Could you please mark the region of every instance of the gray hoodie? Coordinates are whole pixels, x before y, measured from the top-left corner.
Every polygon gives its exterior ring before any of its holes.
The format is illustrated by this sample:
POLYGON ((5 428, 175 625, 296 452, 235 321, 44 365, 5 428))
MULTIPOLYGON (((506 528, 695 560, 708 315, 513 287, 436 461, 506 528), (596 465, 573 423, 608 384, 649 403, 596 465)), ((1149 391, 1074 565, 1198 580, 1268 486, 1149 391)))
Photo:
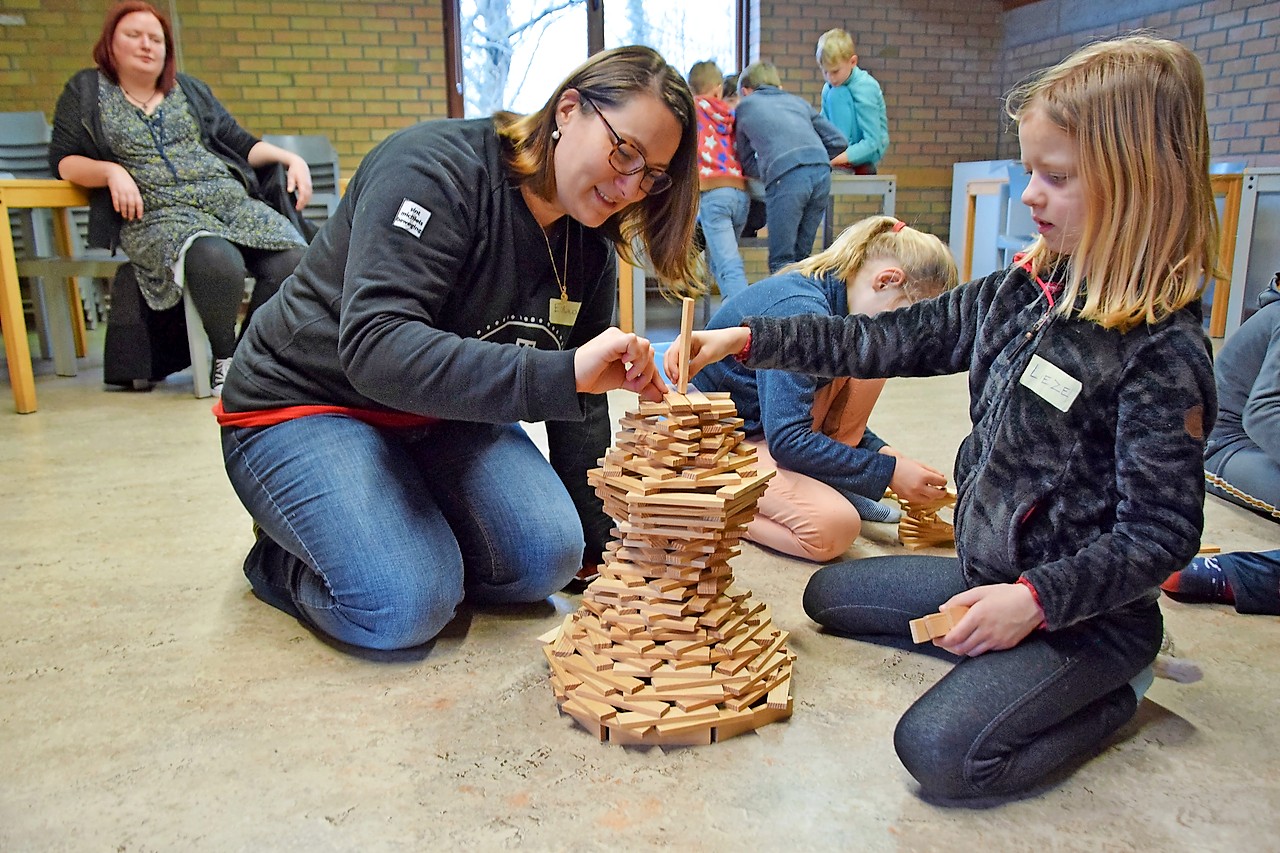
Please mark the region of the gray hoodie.
POLYGON ((736 109, 736 147, 739 160, 747 175, 760 178, 767 184, 794 168, 806 165, 829 165, 831 159, 844 151, 848 143, 842 132, 820 114, 804 99, 773 86, 762 86, 740 101, 736 109))
POLYGON ((1213 456, 1212 469, 1220 472, 1234 453, 1244 448, 1259 447, 1276 463, 1280 465, 1280 291, 1275 280, 1259 296, 1259 310, 1243 323, 1221 348, 1215 361, 1215 377, 1218 391, 1219 413, 1205 450, 1206 463, 1213 456))

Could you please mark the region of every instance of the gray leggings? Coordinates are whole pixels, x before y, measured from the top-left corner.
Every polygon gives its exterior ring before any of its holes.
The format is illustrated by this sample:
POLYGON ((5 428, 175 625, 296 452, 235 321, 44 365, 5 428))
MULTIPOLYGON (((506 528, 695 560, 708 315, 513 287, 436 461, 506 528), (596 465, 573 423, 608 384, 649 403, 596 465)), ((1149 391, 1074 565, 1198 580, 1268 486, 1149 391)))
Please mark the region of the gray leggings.
MULTIPOLYGON (((1273 507, 1280 507, 1280 465, 1258 446, 1235 441, 1229 446, 1207 457, 1205 461, 1206 470, 1220 477, 1236 489, 1273 507)), ((1225 499, 1270 517, 1268 513, 1236 495, 1225 491, 1211 483, 1206 486, 1208 491, 1225 499)))
MULTIPOLYGON (((1159 651, 1163 624, 1156 604, 1092 619, 1060 631, 1035 631, 1014 648, 963 659, 908 709, 897 725, 893 744, 901 761, 921 785, 923 794, 946 799, 1008 797, 1026 793, 1056 770, 1078 764, 1135 714, 1137 701, 1128 681, 1149 665, 1159 651)), ((825 627, 844 634, 909 636, 908 621, 930 613, 967 586, 957 558, 914 555, 867 558, 823 567, 810 580, 803 596, 807 615, 825 627)))

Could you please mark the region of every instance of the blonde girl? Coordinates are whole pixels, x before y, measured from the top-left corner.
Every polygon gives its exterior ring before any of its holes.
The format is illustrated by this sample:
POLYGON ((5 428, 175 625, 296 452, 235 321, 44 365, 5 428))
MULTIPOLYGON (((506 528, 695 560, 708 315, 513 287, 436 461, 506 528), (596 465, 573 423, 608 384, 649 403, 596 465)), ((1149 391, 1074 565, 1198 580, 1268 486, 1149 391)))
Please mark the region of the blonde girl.
MULTIPOLYGON (((935 496, 947 485, 944 473, 902 455, 866 427, 885 380, 842 377, 831 380, 782 371, 755 371, 729 358, 706 367, 694 381, 704 391, 729 391, 743 419, 749 442, 758 450, 760 469, 776 471, 745 537, 782 553, 816 561, 826 561, 842 556, 861 532, 863 520, 896 521, 896 510, 876 502, 888 486, 905 499, 923 501, 935 496)), ((873 216, 848 227, 824 252, 788 267, 726 300, 709 322, 709 328, 735 327, 747 316, 788 317, 803 314, 871 316, 935 296, 956 284, 956 266, 946 246, 937 238, 887 216, 873 216)))
POLYGON ((834 565, 817 571, 804 593, 805 610, 822 625, 853 635, 906 635, 908 621, 943 607, 969 608, 937 645, 959 657, 957 665, 906 712, 895 731, 896 752, 930 799, 965 800, 1026 794, 1051 774, 1082 762, 1136 713, 1162 638, 1158 585, 1197 552, 1203 519, 1202 450, 1215 407, 1213 376, 1199 308, 1201 286, 1216 264, 1216 224, 1208 176, 1209 147, 1202 71, 1193 53, 1175 42, 1137 35, 1088 46, 1013 94, 1012 109, 1030 182, 1022 197, 1037 223, 1038 238, 1026 257, 1007 269, 899 311, 868 317, 745 318, 742 327, 695 334, 693 368, 735 353, 750 367, 869 377, 969 372, 972 430, 957 455, 956 557, 890 556, 834 565))

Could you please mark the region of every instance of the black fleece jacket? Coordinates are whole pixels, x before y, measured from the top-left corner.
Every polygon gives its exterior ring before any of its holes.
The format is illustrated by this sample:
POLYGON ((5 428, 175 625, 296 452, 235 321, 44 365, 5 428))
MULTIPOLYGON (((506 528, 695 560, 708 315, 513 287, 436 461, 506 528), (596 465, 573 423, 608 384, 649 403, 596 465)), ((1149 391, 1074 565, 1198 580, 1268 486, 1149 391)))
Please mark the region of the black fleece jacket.
MULTIPOLYGON (((910 307, 872 317, 747 318, 752 336, 748 367, 794 369, 822 376, 929 376, 969 371, 971 432, 960 447, 955 465, 957 554, 970 585, 1016 582, 1023 575, 1036 589, 1050 630, 1124 610, 1150 610, 1160 583, 1197 553, 1203 521, 1202 450, 1216 407, 1210 349, 1195 304, 1159 323, 1122 333, 1088 322, 1048 314, 1045 294, 1027 273, 1017 268, 997 272, 910 307), (1021 381, 1035 355, 1082 384, 1074 400, 1063 412, 1021 381)), ((1051 397, 1055 379, 1039 385, 1051 397)))
POLYGON ((576 393, 574 350, 611 324, 616 294, 616 255, 609 239, 565 216, 546 238, 502 162, 499 139, 491 119, 424 122, 391 135, 365 157, 333 216, 321 228, 295 272, 255 315, 239 346, 221 400, 227 413, 316 404, 412 413, 444 419, 485 423, 546 422, 551 463, 575 501, 584 525, 588 559, 598 559, 612 523, 585 477, 607 448, 611 432, 606 396, 576 393), (547 241, 570 298, 582 305, 572 326, 551 322, 550 303, 560 296, 547 241))

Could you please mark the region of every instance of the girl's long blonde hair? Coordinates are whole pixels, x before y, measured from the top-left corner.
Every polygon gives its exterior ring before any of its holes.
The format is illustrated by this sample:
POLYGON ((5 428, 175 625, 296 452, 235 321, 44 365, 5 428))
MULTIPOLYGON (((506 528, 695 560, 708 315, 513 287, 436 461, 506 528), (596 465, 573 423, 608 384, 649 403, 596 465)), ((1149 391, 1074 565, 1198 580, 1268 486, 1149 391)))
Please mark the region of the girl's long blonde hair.
POLYGON ((889 216, 872 216, 855 223, 844 230, 827 249, 809 258, 785 267, 783 271, 795 271, 814 278, 833 273, 849 283, 866 262, 884 259, 894 260, 907 276, 902 289, 912 303, 935 296, 956 285, 958 276, 955 260, 947 247, 938 237, 910 227, 889 216))
MULTIPOLYGON (((1205 84, 1200 62, 1190 50, 1176 42, 1139 34, 1088 45, 1009 95, 1008 114, 1017 122, 1034 110, 1069 134, 1077 144, 1078 166, 1087 210, 1081 239, 1072 256, 1065 292, 1055 311, 1124 331, 1144 323, 1155 324, 1199 298, 1218 261, 1218 221, 1209 178, 1210 142, 1205 107, 1205 84)), ((1052 267, 1062 259, 1038 237, 1026 254, 1035 274, 1052 267)))

